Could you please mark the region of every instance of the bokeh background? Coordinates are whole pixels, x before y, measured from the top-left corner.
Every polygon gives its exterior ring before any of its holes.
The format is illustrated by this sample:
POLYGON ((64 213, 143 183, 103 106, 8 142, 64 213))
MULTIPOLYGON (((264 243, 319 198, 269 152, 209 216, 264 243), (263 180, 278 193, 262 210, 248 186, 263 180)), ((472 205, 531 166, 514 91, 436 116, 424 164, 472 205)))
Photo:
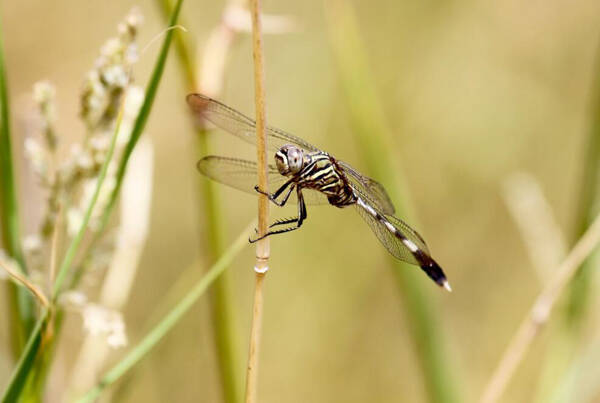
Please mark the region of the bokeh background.
MULTIPOLYGON (((368 77, 385 120, 389 155, 406 182, 400 189, 413 214, 409 222, 417 228, 444 269, 455 291, 449 294, 435 286, 417 267, 405 268, 434 313, 435 333, 455 401, 477 401, 510 339, 554 268, 540 275, 520 225, 538 225, 528 213, 515 220, 509 201, 525 197, 515 189, 515 173, 530 175, 527 186, 540 190, 546 203, 524 211, 535 212, 547 206, 567 247, 573 244, 589 140, 592 134, 600 68, 596 58, 600 44, 600 3, 594 0, 556 1, 396 1, 344 2, 354 13, 368 68, 368 77)), ((320 206, 308 209, 309 218, 302 230, 272 239, 272 256, 266 286, 259 392, 262 402, 432 402, 411 327, 404 296, 386 252, 355 212, 320 206)), ((32 84, 43 78, 57 85, 58 127, 66 144, 79 137, 84 125, 77 118, 83 74, 91 68, 101 46, 133 5, 146 17, 138 39, 142 48, 166 26, 157 2, 113 1, 23 1, 1 2, 4 42, 13 113, 14 144, 25 233, 38 227, 44 195, 36 186, 22 151, 32 84)), ((124 312, 130 345, 140 339, 166 308, 163 298, 191 264, 198 261, 196 279, 211 264, 206 251, 206 224, 195 163, 200 156, 184 98, 188 87, 172 52, 144 136, 152 141, 155 156, 150 229, 129 302, 124 312)), ((332 30, 339 29, 335 6, 322 1, 264 1, 265 13, 288 16, 294 23, 292 31, 265 35, 267 108, 268 122, 300 136, 370 174, 354 131, 351 103, 362 94, 348 92, 334 48, 332 30)), ((208 299, 206 295, 151 354, 115 387, 110 400, 133 402, 217 402, 222 400, 208 299)), ((501 400, 507 402, 543 401, 573 373, 577 373, 564 401, 600 401, 600 374, 596 365, 589 367, 580 358, 598 356, 600 302, 593 292, 598 282, 595 275, 587 280, 592 291, 562 373, 547 378, 548 359, 565 310, 563 301, 518 370, 501 400)), ((252 303, 254 248, 248 245, 228 270, 240 388, 243 384, 252 303)), ((249 115, 253 114, 252 50, 249 34, 238 34, 229 50, 220 100, 249 115)), ((201 52, 211 31, 220 23, 224 1, 185 1, 181 21, 201 52)), ((226 238, 231 243, 256 214, 256 198, 218 186, 226 238)), ((80 317, 72 316, 59 348, 60 359, 52 376, 67 379, 83 334, 80 317)), ((207 139, 214 154, 252 157, 254 149, 217 130, 207 139)), ((161 43, 157 41, 144 52, 134 70, 137 84, 145 85, 161 43)), ((0 328, 0 387, 7 381, 13 365, 8 352, 8 333, 4 324, 0 328)), ((555 257, 557 253, 543 236, 533 245, 555 257)), ((129 347, 111 352, 107 364, 116 362, 129 347)), ((287 216, 293 209, 283 212, 271 209, 272 218, 287 216)), ((61 394, 48 390, 47 401, 56 401, 61 394)))

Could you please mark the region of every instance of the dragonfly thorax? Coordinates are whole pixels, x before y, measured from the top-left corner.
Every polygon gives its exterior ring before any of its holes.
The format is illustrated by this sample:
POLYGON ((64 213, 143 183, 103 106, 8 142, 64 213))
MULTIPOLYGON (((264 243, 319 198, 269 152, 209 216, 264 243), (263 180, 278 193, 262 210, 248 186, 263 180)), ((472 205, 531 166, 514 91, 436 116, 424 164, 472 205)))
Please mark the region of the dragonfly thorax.
POLYGON ((304 155, 303 151, 299 148, 295 146, 291 145, 285 145, 276 152, 275 157, 276 165, 278 170, 280 174, 287 176, 296 174, 300 172, 304 166, 304 155))

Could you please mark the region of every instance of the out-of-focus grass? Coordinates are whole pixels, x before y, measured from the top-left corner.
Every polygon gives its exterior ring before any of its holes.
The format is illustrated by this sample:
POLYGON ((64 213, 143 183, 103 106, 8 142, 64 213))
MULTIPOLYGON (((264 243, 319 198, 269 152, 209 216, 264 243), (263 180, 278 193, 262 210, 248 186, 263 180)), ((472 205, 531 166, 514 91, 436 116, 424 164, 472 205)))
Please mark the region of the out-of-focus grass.
MULTIPOLYGON (((408 211, 410 192, 390 151, 394 149, 389 130, 380 101, 372 84, 366 53, 360 37, 357 18, 351 5, 344 0, 331 0, 327 2, 332 47, 336 58, 342 85, 352 121, 352 130, 359 145, 361 155, 373 177, 385 184, 391 198, 396 206, 396 214, 403 217, 415 216, 408 211)), ((445 352, 445 342, 436 313, 436 309, 421 281, 416 281, 408 273, 419 268, 399 262, 390 256, 390 266, 393 271, 406 310, 413 341, 416 347, 430 402, 458 402, 453 366, 445 352)))
POLYGON ((52 300, 55 304, 59 295, 62 290, 62 286, 68 273, 72 268, 73 261, 85 234, 94 208, 98 199, 102 185, 106 177, 109 165, 112 159, 119 131, 123 117, 123 105, 117 118, 115 127, 107 153, 106 158, 98 175, 96 186, 88 207, 85 212, 81 225, 75 236, 71 241, 60 266, 56 276, 52 291, 52 300))
POLYGON ((210 269, 206 273, 163 319, 120 361, 101 378, 97 385, 82 397, 79 401, 81 403, 95 401, 104 389, 115 382, 150 352, 175 325, 193 305, 227 268, 231 263, 233 259, 247 244, 248 235, 252 229, 256 225, 254 221, 243 230, 241 234, 229 247, 210 269))
MULTIPOLYGON (((460 397, 474 402, 523 312, 540 288, 537 276, 530 269, 519 234, 498 196, 500 182, 515 170, 531 172, 539 181, 560 226, 568 230, 574 222, 590 115, 584 110, 592 86, 592 60, 598 32, 600 4, 593 0, 570 3, 527 3, 504 0, 475 4, 466 0, 450 2, 352 2, 358 11, 362 37, 368 49, 370 71, 394 139, 394 160, 403 166, 421 221, 407 221, 421 231, 448 274, 455 291, 449 296, 438 292, 417 267, 404 269, 428 291, 440 312, 455 371, 464 374, 460 397)), ((273 265, 287 269, 272 271, 268 289, 260 391, 265 402, 289 401, 426 401, 418 357, 413 351, 408 319, 397 296, 396 280, 372 234, 352 212, 311 206, 306 229, 274 241, 273 265)), ((21 157, 21 128, 29 123, 21 101, 33 81, 43 77, 57 83, 60 129, 67 147, 81 130, 75 116, 80 75, 115 22, 132 2, 81 3, 32 1, 24 8, 20 2, 3 2, 6 58, 11 94, 13 153, 23 236, 35 230, 41 194, 21 157)), ((182 97, 184 77, 174 60, 169 61, 146 131, 156 145, 157 164, 150 236, 130 303, 123 313, 131 340, 135 342, 161 294, 178 275, 175 271, 198 258, 198 222, 204 217, 194 193, 199 175, 190 164, 197 152, 182 97)), ((375 176, 360 156, 358 142, 352 142, 350 114, 345 112, 339 75, 328 45, 322 2, 265 2, 266 12, 291 14, 298 23, 298 31, 288 36, 266 37, 270 122, 300 136, 375 176)), ((221 395, 209 310, 201 301, 144 361, 127 373, 131 392, 124 401, 186 400, 191 394, 216 402, 221 395)), ((244 112, 252 112, 250 40, 241 35, 232 48, 220 99, 244 112)), ((515 376, 503 400, 509 402, 529 401, 542 364, 549 351, 546 330, 515 376)), ((185 3, 190 33, 201 47, 222 11, 223 3, 201 1, 185 3)), ((255 213, 255 198, 221 188, 225 231, 233 233, 255 213)), ((67 313, 57 363, 69 369, 70 347, 80 338, 80 323, 67 313)), ((251 272, 229 269, 237 311, 245 311, 250 302, 247 287, 251 272)), ((210 146, 218 154, 247 157, 252 150, 225 135, 214 134, 210 146)), ((153 2, 141 4, 147 27, 139 36, 147 41, 165 27, 153 2)), ((587 342, 598 317, 597 295, 592 291, 576 348, 587 342)), ((1 388, 10 376, 7 329, 2 330, 1 388)), ((136 79, 144 85, 155 60, 145 55, 136 66, 136 79)), ((247 315, 239 315, 240 334, 248 331, 247 315)), ((64 368, 60 365, 52 368, 52 377, 64 368)), ((253 253, 245 248, 244 261, 253 253)), ((158 52, 159 41, 149 49, 158 52)))
MULTIPOLYGON (((235 321, 234 308, 232 302, 230 281, 228 271, 224 273, 216 279, 210 290, 210 301, 212 313, 212 327, 224 401, 228 403, 235 403, 239 401, 240 391, 240 380, 238 368, 240 367, 236 343, 235 321)), ((201 247, 209 262, 214 262, 222 254, 225 236, 222 207, 215 187, 215 183, 198 174, 199 192, 203 204, 202 227, 206 231, 205 242, 201 247)), ((204 61, 198 61, 194 54, 201 54, 197 50, 191 34, 184 35, 180 32, 175 32, 175 47, 180 69, 184 78, 186 88, 191 92, 202 91, 199 87, 198 65, 204 61)), ((195 134, 199 157, 205 156, 210 153, 210 148, 207 138, 208 133, 205 129, 198 127, 195 134)), ((158 0, 159 5, 165 19, 170 13, 172 8, 170 0, 158 0)))
MULTIPOLYGON (((168 30, 166 34, 153 72, 147 86, 144 100, 137 117, 129 140, 125 148, 119 164, 116 179, 116 185, 104 212, 101 227, 98 233, 102 232, 106 226, 120 189, 129 158, 141 134, 150 113, 152 106, 164 69, 173 33, 173 28, 176 23, 183 0, 178 0, 171 16, 168 30)), ((84 216, 83 222, 68 248, 52 288, 52 302, 55 304, 63 283, 78 250, 103 182, 113 153, 122 117, 122 109, 121 109, 111 141, 110 147, 97 180, 95 191, 84 216)), ((31 335, 19 363, 12 376, 4 395, 4 399, 18 398, 25 386, 39 349, 43 330, 50 314, 49 309, 44 309, 36 325, 35 330, 31 335)))
MULTIPOLYGON (((21 245, 19 214, 14 176, 11 142, 10 113, 8 92, 7 75, 5 69, 3 46, 3 28, 0 20, 0 221, 2 246, 6 251, 18 264, 20 270, 26 275, 27 271, 21 245)), ((10 321, 12 332, 12 350, 14 358, 18 357, 33 326, 35 321, 34 305, 31 296, 24 290, 9 282, 7 286, 9 291, 9 305, 10 321)))
POLYGON ((42 333, 45 326, 47 325, 48 309, 44 309, 33 330, 14 371, 10 379, 7 387, 2 397, 2 403, 11 403, 19 401, 21 394, 27 382, 29 374, 34 364, 42 339, 42 333))
MULTIPOLYGON (((537 401, 541 403, 549 401, 559 402, 572 394, 566 391, 570 383, 560 381, 564 377, 568 377, 567 371, 579 350, 578 342, 581 337, 581 331, 588 313, 593 286, 594 255, 592 255, 581 266, 569 286, 559 322, 552 327, 552 340, 548 348, 548 352, 543 369, 538 391, 537 401)), ((584 155, 581 178, 578 195, 571 243, 576 242, 588 228, 598 211, 598 204, 600 200, 600 185, 599 181, 600 165, 600 47, 596 50, 595 71, 595 81, 590 90, 590 103, 589 112, 591 116, 591 122, 584 147, 584 155)))
MULTIPOLYGON (((63 259, 56 277, 52 290, 51 303, 55 305, 63 283, 78 250, 84 235, 86 233, 88 224, 95 206, 113 154, 122 119, 122 106, 111 140, 107 155, 99 174, 93 195, 86 210, 82 221, 76 235, 71 241, 63 259)), ((31 335, 17 367, 14 371, 3 398, 3 402, 10 402, 15 401, 20 398, 21 393, 27 382, 32 369, 41 344, 42 339, 44 338, 43 331, 55 309, 54 305, 44 309, 31 335)), ((28 396, 28 398, 37 398, 34 396, 28 396)), ((37 391, 36 394, 41 394, 41 391, 37 391)), ((52 337, 47 334, 46 337, 52 337)), ((40 363, 45 362, 42 359, 40 363)), ((53 330, 50 334, 54 334, 53 330)))
POLYGON ((181 8, 183 0, 178 0, 175 5, 170 16, 169 22, 161 48, 150 79, 146 88, 144 96, 144 100, 134 124, 130 137, 124 149, 117 169, 116 180, 116 186, 114 187, 102 218, 100 233, 107 225, 121 187, 129 159, 144 129, 146 123, 149 117, 165 66, 168 54, 181 8))

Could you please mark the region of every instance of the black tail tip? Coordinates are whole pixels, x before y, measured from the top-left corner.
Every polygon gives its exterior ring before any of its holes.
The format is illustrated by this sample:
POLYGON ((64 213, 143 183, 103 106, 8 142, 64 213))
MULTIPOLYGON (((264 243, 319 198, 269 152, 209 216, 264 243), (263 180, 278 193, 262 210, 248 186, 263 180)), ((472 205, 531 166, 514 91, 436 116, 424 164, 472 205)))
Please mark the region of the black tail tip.
POLYGON ((423 271, 437 284, 441 287, 445 288, 449 292, 453 291, 442 269, 434 260, 430 258, 427 263, 420 266, 423 271))

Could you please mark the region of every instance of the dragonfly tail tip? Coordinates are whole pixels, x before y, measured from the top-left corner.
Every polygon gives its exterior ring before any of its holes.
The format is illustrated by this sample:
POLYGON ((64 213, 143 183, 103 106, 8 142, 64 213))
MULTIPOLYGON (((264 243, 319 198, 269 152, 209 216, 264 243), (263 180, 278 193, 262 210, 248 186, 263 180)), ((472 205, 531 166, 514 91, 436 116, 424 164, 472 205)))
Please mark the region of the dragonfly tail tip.
POLYGON ((452 289, 448 281, 446 280, 444 280, 442 284, 443 288, 445 288, 448 292, 452 292, 452 289))

